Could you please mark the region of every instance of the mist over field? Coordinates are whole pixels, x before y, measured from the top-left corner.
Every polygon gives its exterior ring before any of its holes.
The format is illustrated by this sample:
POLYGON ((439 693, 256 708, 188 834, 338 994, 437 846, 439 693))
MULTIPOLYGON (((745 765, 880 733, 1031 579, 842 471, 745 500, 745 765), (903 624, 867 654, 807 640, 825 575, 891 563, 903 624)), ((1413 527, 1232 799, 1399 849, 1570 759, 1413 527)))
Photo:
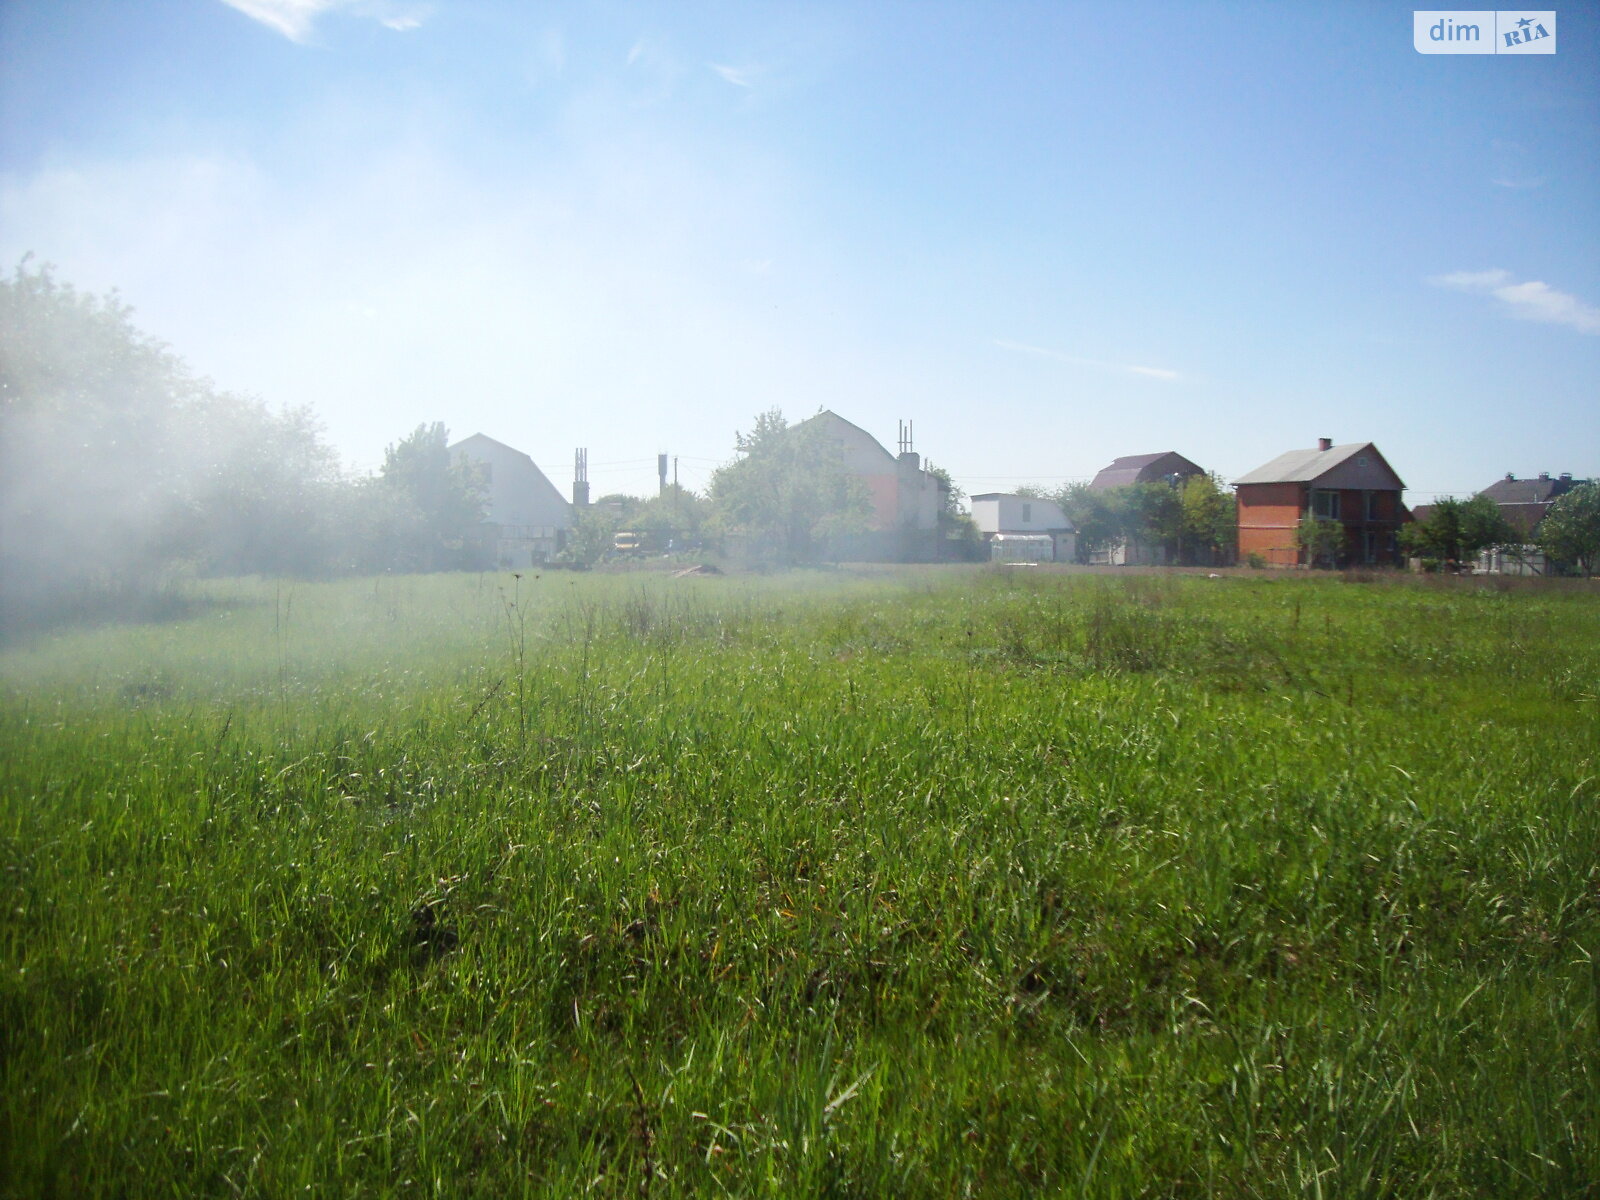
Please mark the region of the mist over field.
POLYGON ((317 583, 213 581, 193 618, 64 634, 0 652, 0 967, 4 1176, 17 1194, 408 1193, 871 1195, 1584 1195, 1599 1177, 1595 946, 1600 945, 1596 595, 1583 582, 1099 575, 947 567, 809 571, 774 577, 425 575, 317 583))

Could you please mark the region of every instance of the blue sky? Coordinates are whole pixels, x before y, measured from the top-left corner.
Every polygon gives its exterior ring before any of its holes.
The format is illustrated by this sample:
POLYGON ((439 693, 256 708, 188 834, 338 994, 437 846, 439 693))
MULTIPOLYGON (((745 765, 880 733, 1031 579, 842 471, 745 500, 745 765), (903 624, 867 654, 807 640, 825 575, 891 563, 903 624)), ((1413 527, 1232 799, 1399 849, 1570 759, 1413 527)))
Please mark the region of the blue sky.
POLYGON ((1600 474, 1600 11, 1559 8, 1555 56, 1418 55, 1410 8, 1391 4, 644 4, 373 0, 10 0, 0 10, 0 254, 9 266, 30 250, 83 288, 120 288, 140 323, 225 388, 315 410, 348 463, 366 469, 418 422, 444 420, 458 437, 480 430, 529 452, 564 490, 575 446, 588 447, 594 491, 650 492, 658 451, 678 456, 681 481, 700 488, 759 410, 777 406, 793 420, 829 406, 893 446, 899 419, 915 421, 916 448, 971 493, 1087 477, 1118 455, 1173 449, 1230 478, 1318 437, 1377 443, 1419 502, 1482 488, 1507 471, 1600 474))

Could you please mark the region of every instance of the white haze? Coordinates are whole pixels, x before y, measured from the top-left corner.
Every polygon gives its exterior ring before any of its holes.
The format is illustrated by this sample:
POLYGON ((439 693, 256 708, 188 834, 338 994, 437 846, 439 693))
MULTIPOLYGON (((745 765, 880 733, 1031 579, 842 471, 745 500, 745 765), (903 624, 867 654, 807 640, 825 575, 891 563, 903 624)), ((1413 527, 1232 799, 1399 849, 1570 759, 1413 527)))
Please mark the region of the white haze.
POLYGON ((653 479, 656 449, 690 457, 684 483, 699 485, 757 411, 776 404, 797 416, 885 380, 839 315, 818 312, 811 297, 817 264, 786 259, 773 230, 783 224, 781 173, 752 163, 709 176, 668 152, 632 144, 594 151, 560 188, 529 178, 474 182, 446 157, 421 145, 376 154, 332 193, 299 194, 242 157, 82 162, 7 182, 0 196, 0 230, 26 230, 29 244, 3 243, 11 262, 33 246, 47 247, 62 276, 93 290, 118 286, 137 306, 137 320, 226 386, 245 385, 276 403, 313 406, 323 417, 331 440, 361 467, 373 467, 385 445, 423 421, 444 420, 458 437, 479 430, 528 450, 564 487, 573 446, 589 446, 591 461, 641 460, 632 470, 594 469, 596 491, 639 491, 653 479), (726 430, 718 444, 683 445, 675 412, 685 403, 726 430))

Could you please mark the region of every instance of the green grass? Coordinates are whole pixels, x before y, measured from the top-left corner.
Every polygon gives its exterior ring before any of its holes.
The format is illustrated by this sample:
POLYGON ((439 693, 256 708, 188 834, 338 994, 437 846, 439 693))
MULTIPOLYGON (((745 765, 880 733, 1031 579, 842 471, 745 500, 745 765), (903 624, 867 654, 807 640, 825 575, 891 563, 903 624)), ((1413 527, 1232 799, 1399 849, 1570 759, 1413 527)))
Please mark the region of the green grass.
POLYGON ((1593 589, 1294 578, 1057 575, 955 569, 770 578, 426 577, 324 585, 218 584, 185 622, 64 634, 0 656, 0 1190, 9 1195, 577 1195, 1600 1196, 1600 803, 1600 596, 1593 589))

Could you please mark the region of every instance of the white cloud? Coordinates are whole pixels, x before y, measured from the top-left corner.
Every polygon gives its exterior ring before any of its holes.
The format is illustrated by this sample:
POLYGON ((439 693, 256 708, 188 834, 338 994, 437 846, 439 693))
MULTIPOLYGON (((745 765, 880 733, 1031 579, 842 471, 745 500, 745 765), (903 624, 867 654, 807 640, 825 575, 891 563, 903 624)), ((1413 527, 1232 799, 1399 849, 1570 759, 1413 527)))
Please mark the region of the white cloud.
POLYGON ((761 71, 761 67, 737 67, 729 65, 710 63, 709 68, 727 82, 738 87, 747 88, 753 87, 755 79, 759 77, 761 71))
POLYGON ((1587 334, 1600 334, 1600 308, 1582 301, 1573 295, 1555 290, 1542 281, 1514 282, 1511 273, 1502 268, 1482 271, 1464 271, 1431 277, 1428 281, 1432 285, 1477 294, 1491 295, 1502 304, 1507 315, 1526 320, 1565 325, 1587 334))
POLYGON ((426 7, 416 4, 396 3, 389 0, 221 0, 226 4, 297 43, 305 43, 310 39, 318 19, 327 13, 342 10, 350 15, 373 20, 394 31, 405 32, 419 28, 427 13, 426 7))
POLYGON ((1176 382, 1182 378, 1181 373, 1170 369, 1138 365, 1116 363, 1066 354, 1055 350, 1001 339, 993 339, 993 344, 1000 348, 1075 365, 1087 366, 1170 382, 1176 382))

